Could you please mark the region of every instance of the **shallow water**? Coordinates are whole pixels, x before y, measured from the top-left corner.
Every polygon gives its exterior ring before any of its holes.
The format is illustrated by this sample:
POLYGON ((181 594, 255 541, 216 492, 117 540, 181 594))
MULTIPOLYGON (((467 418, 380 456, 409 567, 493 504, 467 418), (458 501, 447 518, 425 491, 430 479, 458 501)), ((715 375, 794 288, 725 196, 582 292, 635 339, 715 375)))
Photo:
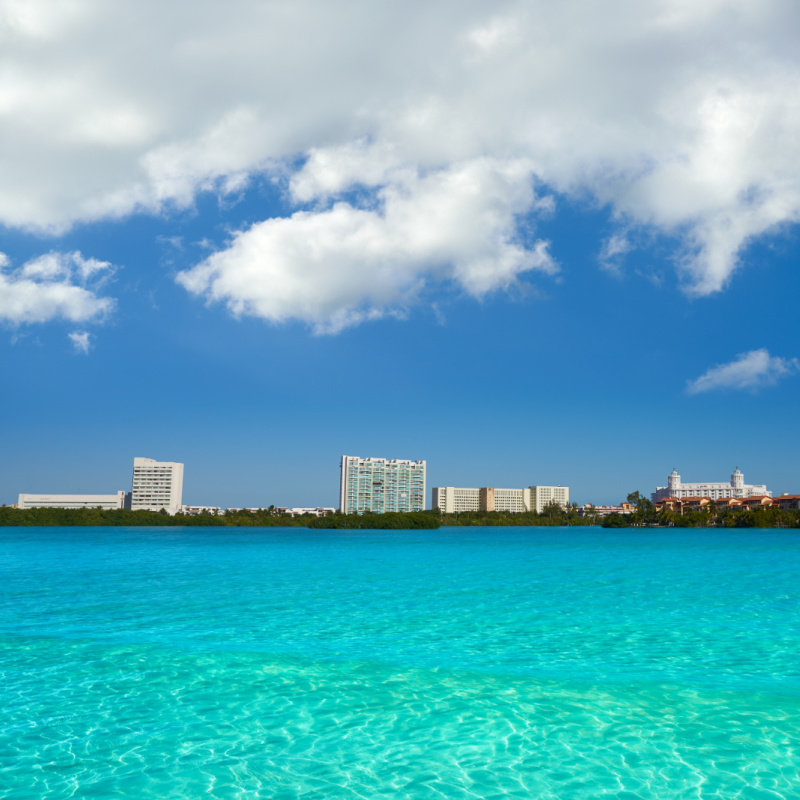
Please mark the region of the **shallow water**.
POLYGON ((508 528, 365 532, 288 529, 5 529, 0 529, 0 798, 446 798, 796 798, 800 793, 800 537, 794 532, 624 531, 508 528))

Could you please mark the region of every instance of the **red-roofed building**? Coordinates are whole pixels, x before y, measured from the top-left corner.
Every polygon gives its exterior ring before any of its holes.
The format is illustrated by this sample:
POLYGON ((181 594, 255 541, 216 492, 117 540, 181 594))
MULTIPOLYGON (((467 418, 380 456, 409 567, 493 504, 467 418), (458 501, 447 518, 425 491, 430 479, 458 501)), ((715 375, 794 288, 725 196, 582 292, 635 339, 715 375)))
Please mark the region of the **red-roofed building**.
POLYGON ((742 507, 743 500, 736 498, 721 498, 715 501, 719 511, 728 509, 732 510, 736 510, 742 507))
POLYGON ((655 507, 658 512, 665 509, 671 512, 680 512, 682 508, 682 503, 681 499, 673 497, 667 497, 655 503, 655 507))
POLYGON ((743 506, 749 509, 767 507, 771 507, 773 504, 773 498, 766 496, 755 496, 747 498, 742 501, 743 506))
POLYGON ((690 498, 683 498, 682 505, 684 511, 699 511, 704 509, 709 506, 712 502, 711 498, 707 497, 694 497, 690 498))
POLYGON ((800 509, 800 495, 796 495, 785 494, 773 499, 773 505, 778 506, 783 510, 795 510, 800 509))

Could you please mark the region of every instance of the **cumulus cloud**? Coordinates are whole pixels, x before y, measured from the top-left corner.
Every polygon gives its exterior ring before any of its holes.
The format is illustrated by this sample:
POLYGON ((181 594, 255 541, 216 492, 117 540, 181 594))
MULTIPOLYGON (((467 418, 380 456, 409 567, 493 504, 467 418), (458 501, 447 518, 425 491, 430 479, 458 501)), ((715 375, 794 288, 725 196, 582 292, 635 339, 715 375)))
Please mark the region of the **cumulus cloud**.
MULTIPOLYGON (((677 273, 689 293, 703 296, 725 288, 750 242, 800 220, 800 161, 795 157, 800 128, 800 54, 796 44, 800 7, 791 0, 659 0, 644 5, 636 0, 526 0, 497 0, 489 7, 479 0, 433 0, 253 2, 246 0, 186 3, 79 0, 0 0, 0 223, 58 233, 76 222, 191 205, 199 192, 237 193, 258 173, 288 179, 287 221, 265 221, 273 236, 273 269, 282 269, 278 287, 291 283, 297 242, 286 232, 315 223, 336 238, 331 222, 347 213, 397 240, 389 198, 408 192, 409 182, 452 173, 483 158, 512 168, 524 162, 537 185, 607 206, 623 232, 643 228, 675 237, 677 273), (347 198, 352 189, 364 190, 375 209, 355 208, 347 198)), ((399 265, 397 249, 382 269, 398 271, 387 280, 403 298, 436 257, 399 265)), ((331 306, 313 291, 293 307, 309 309, 302 318, 329 316, 331 306)), ((338 264, 351 249, 352 224, 343 226, 344 239, 324 246, 338 264)), ((219 296, 241 311, 269 305, 245 294, 238 301, 218 285, 219 296)), ((344 292, 337 310, 348 315, 361 302, 377 310, 368 292, 360 301, 344 292)), ((518 220, 507 218, 499 237, 512 241, 518 220)), ((481 284, 464 277, 469 292, 481 284)))
POLYGON ((524 246, 515 236, 515 217, 536 204, 529 166, 523 162, 498 162, 488 159, 479 159, 423 176, 407 172, 379 190, 377 208, 363 208, 341 201, 320 211, 300 211, 287 218, 269 219, 236 234, 228 247, 211 255, 201 264, 178 275, 178 281, 190 291, 227 304, 232 313, 258 316, 276 323, 293 317, 310 323, 317 332, 336 332, 349 325, 397 312, 414 300, 426 282, 449 281, 474 296, 513 285, 520 274, 533 270, 553 274, 557 269, 543 240, 524 246))
POLYGON ((96 294, 104 276, 112 270, 110 263, 82 257, 81 252, 63 253, 52 252, 27 262, 17 270, 8 270, 9 258, 0 252, 0 321, 15 325, 41 323, 59 319, 75 322, 86 322, 104 318, 114 308, 114 299, 96 294))
POLYGON ((68 337, 72 343, 75 353, 88 354, 90 349, 90 333, 83 331, 76 331, 68 334, 68 337))
POLYGON ((719 389, 749 390, 753 391, 776 384, 782 378, 800 371, 800 360, 793 358, 788 359, 770 356, 768 350, 763 348, 738 355, 734 360, 728 363, 715 366, 693 381, 689 382, 687 389, 688 394, 697 394, 719 389))

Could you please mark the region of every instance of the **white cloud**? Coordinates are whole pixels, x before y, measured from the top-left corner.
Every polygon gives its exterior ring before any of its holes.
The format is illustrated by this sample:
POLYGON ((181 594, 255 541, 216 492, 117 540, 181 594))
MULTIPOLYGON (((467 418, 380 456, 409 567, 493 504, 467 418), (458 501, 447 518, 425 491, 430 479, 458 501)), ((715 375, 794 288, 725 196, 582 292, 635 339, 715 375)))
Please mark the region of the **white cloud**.
POLYGON ((732 362, 715 366, 693 381, 689 382, 687 389, 688 394, 697 394, 719 389, 754 390, 774 385, 780 378, 800 372, 800 360, 793 358, 788 359, 772 356, 763 348, 738 355, 732 362))
POLYGON ((306 321, 319 332, 335 332, 347 326, 390 313, 398 313, 417 296, 426 282, 451 281, 473 296, 513 285, 520 274, 533 270, 553 274, 557 269, 542 240, 526 248, 515 239, 515 217, 536 205, 529 166, 523 162, 500 162, 481 158, 421 177, 408 172, 380 190, 378 208, 361 208, 342 201, 320 211, 299 211, 289 218, 269 219, 235 235, 229 246, 177 278, 190 291, 227 304, 232 313, 258 316, 277 323, 292 318, 306 321))
POLYGON ((619 232, 611 236, 603 242, 599 258, 601 267, 612 274, 619 276, 621 272, 620 262, 625 255, 633 249, 632 245, 629 240, 625 232, 619 232))
MULTIPOLYGON (((331 202, 347 200, 346 192, 360 185, 370 193, 386 237, 394 237, 388 199, 429 175, 449 174, 483 158, 499 164, 526 163, 537 184, 608 206, 623 231, 647 228, 676 237, 678 272, 689 293, 704 295, 723 289, 741 263, 743 249, 754 239, 800 221, 800 52, 796 45, 800 8, 794 0, 659 0, 644 4, 635 0, 497 0, 489 6, 477 0, 432 0, 251 2, 99 2, 95 0, 0 0, 0 224, 59 233, 76 222, 193 204, 197 192, 239 193, 256 172, 288 176, 292 202, 312 205, 320 226, 333 219, 331 202)), ((286 233, 287 250, 276 255, 281 286, 291 283, 295 242, 286 233)), ((296 304, 328 317, 332 306, 314 292, 296 304)), ((408 268, 398 264, 387 281, 407 296, 408 268)), ((266 229, 285 231, 311 222, 297 215, 266 229)), ((326 253, 350 252, 351 240, 327 243, 326 253)), ((514 219, 503 227, 503 237, 513 239, 514 219)))
POLYGON ((38 257, 26 263, 19 272, 19 276, 23 278, 48 280, 60 278, 68 278, 74 274, 84 282, 96 274, 111 269, 110 263, 91 258, 87 259, 78 251, 68 253, 58 252, 51 252, 38 257))
POLYGON ((88 354, 91 346, 89 333, 84 331, 80 332, 77 331, 67 334, 72 343, 76 353, 84 354, 88 354))
POLYGON ((74 322, 85 322, 102 319, 112 311, 115 303, 112 298, 98 296, 97 291, 101 282, 97 277, 98 273, 110 272, 111 264, 93 259, 84 259, 80 252, 64 253, 51 252, 28 262, 18 269, 9 271, 4 269, 10 263, 6 255, 0 253, 0 321, 15 325, 47 322, 58 319, 74 322))
POLYGON ((387 183, 393 176, 402 180, 410 167, 401 163, 395 148, 388 144, 376 145, 365 140, 359 140, 342 145, 310 150, 302 168, 291 177, 290 186, 292 198, 297 202, 306 202, 330 197, 347 190, 356 184, 371 187, 387 183))

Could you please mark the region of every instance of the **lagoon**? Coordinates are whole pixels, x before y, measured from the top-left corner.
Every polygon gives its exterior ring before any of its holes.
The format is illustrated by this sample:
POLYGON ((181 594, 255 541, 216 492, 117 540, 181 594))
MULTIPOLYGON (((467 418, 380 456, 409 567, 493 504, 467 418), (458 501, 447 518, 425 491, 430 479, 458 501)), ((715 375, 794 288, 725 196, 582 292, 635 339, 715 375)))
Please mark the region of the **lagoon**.
POLYGON ((791 798, 800 792, 800 531, 608 530, 593 528, 443 528, 437 531, 368 531, 285 529, 2 528, 0 532, 0 798, 135 797, 182 798, 597 798, 791 798))

